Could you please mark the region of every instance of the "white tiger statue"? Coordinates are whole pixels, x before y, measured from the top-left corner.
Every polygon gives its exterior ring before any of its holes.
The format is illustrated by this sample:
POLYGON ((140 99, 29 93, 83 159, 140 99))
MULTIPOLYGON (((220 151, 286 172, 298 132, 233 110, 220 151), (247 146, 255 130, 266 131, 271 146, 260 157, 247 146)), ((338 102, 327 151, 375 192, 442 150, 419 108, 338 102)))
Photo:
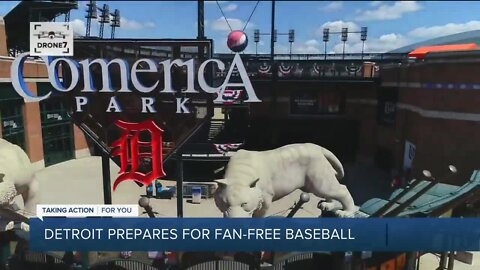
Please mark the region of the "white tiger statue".
POLYGON ((34 214, 36 210, 36 206, 39 201, 39 187, 38 183, 35 179, 35 174, 30 160, 26 153, 18 146, 0 138, 0 211, 1 225, 0 230, 7 230, 16 229, 28 233, 29 225, 20 220, 25 219, 34 214), (19 211, 18 206, 14 200, 19 194, 23 199, 24 209, 23 214, 19 211), (29 212, 28 216, 24 215, 29 212))
POLYGON ((321 146, 309 143, 287 145, 273 150, 263 151, 252 151, 240 150, 232 156, 227 166, 224 179, 214 181, 219 185, 214 196, 216 205, 225 217, 263 217, 273 202, 299 189, 325 199, 320 205, 321 210, 326 211, 334 210, 336 215, 340 217, 352 217, 358 208, 346 186, 338 183, 344 176, 343 166, 334 154, 321 146), (336 210, 335 200, 339 202, 344 206, 342 210, 336 210))

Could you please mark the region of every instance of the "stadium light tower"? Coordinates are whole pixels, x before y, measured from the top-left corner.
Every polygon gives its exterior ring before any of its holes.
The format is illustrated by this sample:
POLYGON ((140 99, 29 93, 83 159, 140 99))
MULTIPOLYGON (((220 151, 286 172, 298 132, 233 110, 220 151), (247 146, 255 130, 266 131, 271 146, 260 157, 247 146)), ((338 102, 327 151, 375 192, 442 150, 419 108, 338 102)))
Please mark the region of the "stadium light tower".
POLYGON ((111 39, 114 39, 115 35, 115 29, 118 27, 120 27, 120 11, 117 9, 115 9, 114 13, 110 14, 112 15, 111 26, 111 39))
POLYGON ((292 44, 294 43, 295 39, 295 30, 291 29, 290 29, 288 34, 288 38, 290 45, 290 58, 291 60, 292 52, 292 44))
POLYGON ((260 40, 260 33, 259 29, 255 29, 254 32, 254 37, 255 47, 256 55, 258 55, 258 44, 260 40))
POLYGON ((343 46, 342 59, 346 58, 345 57, 345 50, 346 42, 348 38, 348 28, 342 28, 341 37, 342 43, 343 41, 343 46))
POLYGON ((88 37, 90 36, 91 24, 91 20, 97 18, 97 10, 96 1, 92 0, 90 0, 88 4, 87 5, 87 14, 85 17, 87 20, 86 28, 86 32, 85 36, 88 37))
POLYGON ((362 27, 361 30, 361 35, 362 47, 361 58, 363 59, 364 54, 365 42, 367 39, 367 27, 362 27))
MULTIPOLYGON (((292 50, 292 43, 294 43, 295 39, 295 30, 291 29, 290 29, 288 33, 278 33, 277 29, 275 29, 274 31, 273 29, 273 34, 271 37, 272 44, 277 42, 279 34, 280 35, 285 36, 283 35, 288 35, 288 41, 290 44, 290 56, 291 58, 292 50)), ((254 41, 256 44, 256 55, 258 55, 258 44, 260 41, 260 36, 263 35, 270 35, 270 33, 260 33, 260 31, 259 29, 255 29, 254 32, 254 41)))
POLYGON ((367 27, 361 27, 361 31, 348 31, 348 28, 344 27, 340 32, 330 32, 329 28, 324 28, 323 31, 323 41, 325 44, 325 60, 327 57, 327 43, 329 40, 329 35, 332 34, 341 34, 341 40, 343 43, 343 48, 342 59, 345 59, 345 49, 348 36, 349 33, 361 33, 360 38, 363 44, 362 45, 362 60, 363 58, 365 41, 367 40, 367 27))
POLYGON ((102 38, 103 38, 104 32, 104 26, 105 24, 110 22, 110 18, 109 7, 106 3, 105 5, 104 3, 103 8, 98 9, 101 11, 100 20, 99 19, 100 26, 99 37, 102 38))
MULTIPOLYGON (((68 10, 65 14, 65 15, 64 21, 66 22, 70 22, 70 20, 71 10, 68 10)), ((73 9, 78 9, 78 2, 77 0, 73 0, 71 1, 67 1, 73 4, 74 5, 73 9)))
POLYGON ((324 57, 326 61, 327 55, 327 44, 329 40, 329 28, 324 28, 323 31, 323 41, 325 46, 324 47, 324 52, 325 54, 324 57))

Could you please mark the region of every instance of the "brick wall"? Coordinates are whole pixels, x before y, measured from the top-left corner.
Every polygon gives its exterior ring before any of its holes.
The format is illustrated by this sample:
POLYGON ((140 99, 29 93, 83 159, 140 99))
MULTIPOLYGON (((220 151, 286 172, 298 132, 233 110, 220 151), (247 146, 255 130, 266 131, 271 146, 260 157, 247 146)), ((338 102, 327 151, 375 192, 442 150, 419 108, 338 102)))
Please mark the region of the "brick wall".
MULTIPOLYGON (((4 56, 8 55, 7 45, 6 38, 1 38, 0 41, 0 55, 4 56)), ((0 37, 6 37, 5 26, 5 24, 3 18, 1 18, 0 21, 0 37)))
MULTIPOLYGON (((42 133, 39 103, 25 103, 23 107, 25 130, 26 151, 30 158, 37 168, 43 167, 43 146, 42 133)), ((28 61, 25 64, 23 72, 25 78, 34 80, 38 78, 48 78, 47 68, 43 63, 28 61)), ((76 157, 86 156, 90 154, 84 134, 75 126, 73 134, 75 143, 76 157)), ((10 71, 12 60, 8 59, 0 59, 0 78, 11 78, 10 71)), ((33 82, 28 82, 27 85, 33 94, 37 94, 37 83, 33 82)), ((7 55, 2 53, 2 44, 0 41, 0 55, 7 55)), ((2 36, 2 26, 0 23, 0 36, 2 36)), ((0 138, 1 136, 1 126, 0 128, 0 138)))
MULTIPOLYGON (((416 145, 416 153, 413 165, 415 175, 419 175, 423 169, 431 170, 435 176, 440 177, 446 173, 448 164, 454 164, 458 169, 458 175, 444 181, 449 183, 462 184, 470 178, 473 170, 480 168, 480 141, 475 139, 480 132, 480 90, 471 89, 467 90, 462 89, 462 84, 480 84, 480 79, 474 71, 480 69, 480 61, 477 61, 478 55, 456 60, 450 60, 437 59, 420 63, 415 63, 383 70, 381 74, 382 85, 395 86, 399 87, 399 96, 395 129, 389 131, 384 127, 376 128, 374 137, 376 137, 374 144, 388 146, 395 154, 395 163, 397 167, 402 166, 404 141, 408 140, 416 145)), ((368 126, 372 126, 369 119, 361 121, 368 126)), ((370 112, 372 109, 363 108, 364 114, 370 112)), ((355 111, 356 115, 363 113, 355 111)))
POLYGON ((372 159, 375 151, 377 127, 376 122, 377 115, 376 98, 376 85, 374 84, 365 86, 360 84, 359 85, 350 87, 347 90, 346 98, 347 100, 345 108, 345 112, 348 118, 356 119, 360 123, 358 143, 358 151, 357 156, 361 159, 372 159))
MULTIPOLYGON (((26 103, 24 106, 24 120, 26 148, 28 154, 32 163, 43 162, 43 148, 42 129, 41 124, 40 109, 37 103, 26 103)), ((33 94, 37 93, 36 83, 27 83, 27 85, 30 89, 33 94)), ((38 166, 43 167, 43 164, 38 166)))

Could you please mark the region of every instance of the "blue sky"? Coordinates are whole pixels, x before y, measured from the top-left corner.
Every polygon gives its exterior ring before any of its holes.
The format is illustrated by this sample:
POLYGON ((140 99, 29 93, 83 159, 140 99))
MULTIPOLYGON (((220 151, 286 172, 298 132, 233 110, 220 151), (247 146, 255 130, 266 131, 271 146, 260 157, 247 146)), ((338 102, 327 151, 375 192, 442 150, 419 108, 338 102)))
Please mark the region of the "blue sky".
MULTIPOLYGON (((358 31, 362 26, 368 27, 368 37, 365 47, 368 52, 383 52, 416 42, 454 33, 480 29, 480 2, 469 1, 309 1, 276 1, 276 27, 279 33, 286 33, 290 29, 295 29, 297 39, 293 45, 293 53, 323 53, 322 31, 326 26, 332 31, 339 31, 343 27, 358 31)), ((122 26, 116 30, 117 37, 134 38, 196 38, 197 2, 190 1, 97 1, 97 5, 109 4, 111 12, 116 8, 120 10, 122 18, 122 26)), ((228 52, 225 39, 230 31, 226 22, 227 19, 234 30, 243 29, 246 21, 257 3, 256 1, 218 1, 225 15, 225 19, 215 1, 205 3, 206 35, 215 41, 215 52, 228 52)), ((253 29, 259 29, 263 33, 270 33, 270 21, 271 1, 260 1, 246 29, 250 42, 245 52, 255 52, 255 44, 253 40, 253 29)), ((85 15, 86 1, 79 1, 79 9, 72 12, 71 20, 77 33, 85 34, 85 15)), ((359 34, 350 34, 346 45, 346 52, 360 52, 362 45, 359 34)), ((339 35, 332 36, 328 45, 328 52, 341 52, 343 47, 339 35)), ((277 53, 288 53, 289 45, 287 36, 279 36, 275 47, 277 53)), ((263 36, 257 48, 260 53, 269 53, 269 36, 263 36)), ((1 1, 0 6, 0 13, 5 14, 19 1, 1 1)), ((98 23, 93 22, 92 35, 98 35, 98 23)), ((109 27, 105 36, 111 35, 109 27)))

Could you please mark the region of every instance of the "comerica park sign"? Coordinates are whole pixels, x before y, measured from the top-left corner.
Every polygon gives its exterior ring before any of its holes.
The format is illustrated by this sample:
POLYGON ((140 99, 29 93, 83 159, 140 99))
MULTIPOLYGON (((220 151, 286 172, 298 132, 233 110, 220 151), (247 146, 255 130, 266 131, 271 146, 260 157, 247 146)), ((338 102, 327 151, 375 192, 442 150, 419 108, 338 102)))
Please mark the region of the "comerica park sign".
MULTIPOLYGON (((142 58, 137 60, 130 66, 126 60, 118 58, 110 60, 100 58, 96 59, 87 59, 79 61, 74 59, 61 57, 57 58, 42 56, 41 58, 47 67, 49 81, 55 90, 66 93, 76 89, 78 84, 83 80, 83 88, 79 93, 91 93, 95 92, 106 93, 131 93, 135 91, 145 94, 157 91, 161 94, 174 94, 179 92, 187 94, 197 94, 201 91, 211 94, 217 94, 215 103, 225 102, 223 94, 228 87, 241 87, 249 97, 243 102, 261 102, 256 95, 241 58, 239 54, 235 54, 223 83, 217 87, 209 85, 205 77, 207 66, 216 64, 220 71, 225 71, 225 64, 219 59, 208 59, 201 63, 196 72, 194 59, 187 60, 177 59, 158 62, 148 58, 142 58), (175 65, 181 67, 186 67, 186 89, 180 90, 173 89, 171 69, 175 65), (139 79, 139 75, 144 73, 157 74, 163 77, 163 87, 161 87, 159 79, 147 85, 139 79), (111 76, 109 68, 114 65, 118 66, 119 70, 120 89, 113 89, 111 76), (95 88, 93 81, 92 67, 96 65, 100 67, 102 86, 99 90, 95 88), (59 65, 61 64, 63 69, 70 73, 70 79, 68 83, 61 80, 59 65), (238 74, 239 82, 230 82, 234 69, 238 74), (163 76, 160 72, 160 66, 163 66, 163 76), (195 78, 197 82, 200 89, 196 89, 195 78)), ((40 96, 34 95, 25 82, 23 71, 25 62, 29 56, 29 53, 22 53, 14 60, 11 66, 11 72, 12 84, 17 93, 27 102, 38 102, 49 98, 52 92, 40 96)), ((155 101, 154 97, 142 97, 142 113, 156 113, 154 106, 155 101)), ((105 112, 122 112, 121 106, 116 99, 115 95, 112 95, 105 112)), ((177 113, 190 113, 189 109, 184 105, 190 100, 186 97, 176 98, 177 113)), ((82 112, 84 107, 88 102, 88 98, 80 94, 75 97, 76 112, 82 112)))

